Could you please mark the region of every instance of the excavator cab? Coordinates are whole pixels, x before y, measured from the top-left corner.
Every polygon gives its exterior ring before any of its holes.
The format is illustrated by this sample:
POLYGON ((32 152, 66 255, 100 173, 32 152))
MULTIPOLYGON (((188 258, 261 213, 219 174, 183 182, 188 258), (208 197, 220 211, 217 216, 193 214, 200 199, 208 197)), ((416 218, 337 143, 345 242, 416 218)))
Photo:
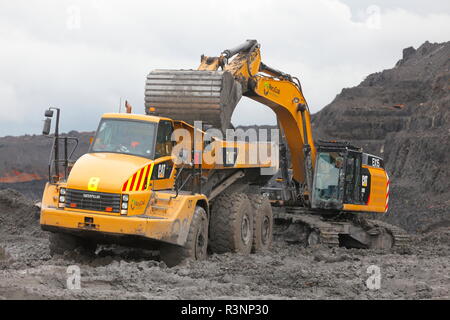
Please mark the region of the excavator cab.
POLYGON ((312 199, 311 205, 313 209, 342 210, 344 203, 349 204, 363 204, 363 199, 361 187, 361 176, 362 154, 361 150, 346 143, 326 143, 328 144, 318 146, 317 151, 315 171, 313 182, 312 199))

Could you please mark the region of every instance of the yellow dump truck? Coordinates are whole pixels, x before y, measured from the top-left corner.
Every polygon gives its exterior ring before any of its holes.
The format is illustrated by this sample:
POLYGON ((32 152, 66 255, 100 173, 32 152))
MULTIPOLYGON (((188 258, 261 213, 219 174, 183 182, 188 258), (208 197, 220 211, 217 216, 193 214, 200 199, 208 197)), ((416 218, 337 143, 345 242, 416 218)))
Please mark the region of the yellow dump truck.
MULTIPOLYGON (((226 142, 213 137, 206 140, 202 130, 181 121, 174 121, 168 118, 127 113, 113 113, 103 115, 88 152, 70 166, 69 159, 56 157, 50 164, 50 176, 43 196, 40 222, 43 230, 50 231, 50 248, 52 253, 59 253, 79 247, 86 251, 93 251, 98 243, 116 243, 160 250, 161 257, 168 265, 172 265, 187 257, 198 259, 206 258, 208 242, 211 250, 218 252, 232 251, 246 253, 270 246, 272 222, 271 211, 260 195, 247 195, 250 186, 261 187, 271 176, 261 174, 261 170, 270 169, 272 165, 271 161, 251 163, 246 158, 253 144, 240 141, 226 142), (215 203, 215 216, 211 217, 210 202, 213 198, 215 203), (254 224, 266 229, 254 233, 254 224), (179 141, 171 141, 180 131, 179 141)), ((64 142, 66 156, 67 139, 55 134, 54 155, 58 154, 58 147, 64 142)), ((269 148, 271 144, 259 142, 258 147, 269 148)), ((45 113, 51 117, 52 109, 45 113)))

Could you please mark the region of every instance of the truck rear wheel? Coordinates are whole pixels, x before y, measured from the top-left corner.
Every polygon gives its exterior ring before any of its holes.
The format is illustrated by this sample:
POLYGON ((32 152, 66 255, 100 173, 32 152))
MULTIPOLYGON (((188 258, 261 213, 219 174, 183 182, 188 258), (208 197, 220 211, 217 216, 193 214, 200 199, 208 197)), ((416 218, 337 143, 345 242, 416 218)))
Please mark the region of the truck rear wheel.
POLYGON ((160 250, 160 259, 165 262, 167 266, 171 267, 180 264, 184 259, 205 260, 207 257, 208 235, 208 218, 205 210, 201 207, 197 206, 194 213, 187 238, 185 246, 179 246, 171 244, 162 244, 160 250))
POLYGON ((249 254, 252 248, 253 232, 253 225, 254 221, 251 203, 246 194, 240 193, 234 193, 219 195, 214 201, 211 214, 210 241, 210 249, 215 253, 235 252, 245 254, 249 254))
POLYGON ((256 252, 265 251, 269 249, 272 243, 273 223, 273 219, 272 208, 270 202, 267 197, 261 195, 255 194, 248 195, 253 208, 255 213, 254 218, 254 228, 252 248, 252 252, 256 252))
POLYGON ((67 251, 73 251, 80 248, 82 254, 94 254, 97 246, 94 242, 88 241, 90 240, 80 238, 69 234, 59 233, 51 233, 49 237, 49 241, 50 241, 49 245, 50 253, 52 256, 56 254, 63 254, 67 251))

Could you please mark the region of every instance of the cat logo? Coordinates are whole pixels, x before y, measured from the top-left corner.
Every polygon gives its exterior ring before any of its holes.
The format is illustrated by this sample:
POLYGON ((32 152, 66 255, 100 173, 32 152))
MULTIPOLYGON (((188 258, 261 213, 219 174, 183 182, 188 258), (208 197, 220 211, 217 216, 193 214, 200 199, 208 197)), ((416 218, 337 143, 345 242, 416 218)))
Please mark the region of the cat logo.
POLYGON ((161 179, 165 177, 166 165, 167 164, 160 164, 158 167, 158 179, 161 179))
POLYGON ((88 184, 88 190, 91 191, 97 191, 100 180, 100 178, 96 177, 91 177, 88 184))

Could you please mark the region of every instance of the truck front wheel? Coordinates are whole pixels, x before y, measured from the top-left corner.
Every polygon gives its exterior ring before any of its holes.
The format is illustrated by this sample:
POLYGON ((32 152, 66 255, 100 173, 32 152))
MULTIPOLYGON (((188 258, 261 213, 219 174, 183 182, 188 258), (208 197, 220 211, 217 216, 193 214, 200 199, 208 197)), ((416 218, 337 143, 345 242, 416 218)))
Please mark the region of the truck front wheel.
POLYGON ((165 262, 167 266, 171 267, 177 265, 186 259, 201 260, 205 260, 207 257, 208 235, 208 218, 205 210, 201 207, 197 206, 194 213, 191 223, 185 246, 179 246, 171 244, 162 244, 160 250, 160 259, 165 262))

